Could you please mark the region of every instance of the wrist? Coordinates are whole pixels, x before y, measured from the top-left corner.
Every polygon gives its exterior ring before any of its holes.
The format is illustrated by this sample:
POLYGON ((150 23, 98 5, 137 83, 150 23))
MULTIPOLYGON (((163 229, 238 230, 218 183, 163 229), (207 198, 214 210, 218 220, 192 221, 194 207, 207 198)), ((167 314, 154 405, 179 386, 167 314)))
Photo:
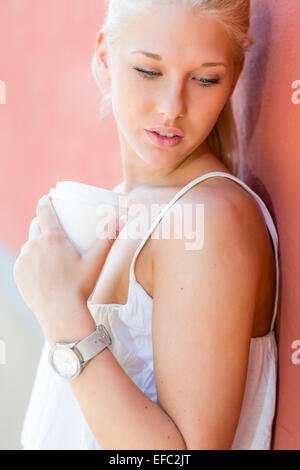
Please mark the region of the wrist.
POLYGON ((72 380, 79 375, 89 362, 92 359, 97 355, 105 350, 112 342, 111 336, 104 325, 97 325, 93 331, 81 340, 66 344, 58 342, 51 346, 48 357, 50 364, 56 373, 60 376, 72 380))
POLYGON ((48 329, 45 335, 49 343, 52 345, 56 342, 63 342, 70 343, 82 340, 96 330, 96 323, 89 310, 86 303, 82 299, 78 299, 71 306, 67 307, 61 315, 61 321, 60 325, 54 325, 48 329))

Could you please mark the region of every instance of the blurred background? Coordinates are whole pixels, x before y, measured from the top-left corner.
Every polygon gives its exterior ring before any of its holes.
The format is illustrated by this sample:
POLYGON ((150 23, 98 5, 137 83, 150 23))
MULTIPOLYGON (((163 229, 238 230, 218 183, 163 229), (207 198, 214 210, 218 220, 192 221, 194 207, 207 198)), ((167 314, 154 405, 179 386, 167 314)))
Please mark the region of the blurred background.
MULTIPOLYGON (((20 434, 44 340, 41 330, 32 312, 26 308, 13 279, 13 264, 23 244, 27 241, 30 222, 35 216, 37 200, 59 181, 71 180, 111 189, 122 180, 120 152, 116 126, 111 114, 100 121, 98 117, 100 94, 91 73, 90 65, 98 30, 104 17, 106 1, 99 0, 0 0, 0 398, 0 449, 21 449, 20 434)), ((273 449, 300 449, 300 365, 292 361, 292 342, 300 339, 300 295, 297 287, 300 274, 300 71, 299 49, 300 5, 298 0, 264 1, 252 0, 251 33, 256 42, 246 58, 246 63, 233 97, 233 102, 240 142, 241 178, 261 196, 273 216, 279 235, 280 274, 281 278, 277 319, 275 327, 279 351, 277 405, 273 435, 273 449)))

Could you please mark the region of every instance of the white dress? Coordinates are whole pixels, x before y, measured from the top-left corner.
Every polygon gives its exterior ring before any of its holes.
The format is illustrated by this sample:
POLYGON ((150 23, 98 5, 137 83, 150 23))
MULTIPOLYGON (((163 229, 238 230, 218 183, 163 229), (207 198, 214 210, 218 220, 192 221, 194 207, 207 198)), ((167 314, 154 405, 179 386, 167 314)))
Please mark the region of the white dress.
MULTIPOLYGON (((276 290, 273 315, 270 331, 264 336, 251 338, 245 392, 237 429, 231 449, 270 450, 273 420, 275 411, 276 395, 277 362, 278 356, 274 328, 277 309, 279 282, 278 239, 277 232, 271 216, 263 201, 251 188, 238 178, 230 174, 221 172, 210 172, 190 182, 177 193, 157 216, 135 252, 131 263, 128 299, 126 304, 91 304, 88 299, 87 304, 97 324, 102 322, 112 336, 111 350, 118 362, 135 383, 152 401, 157 402, 157 394, 153 368, 152 339, 152 309, 153 299, 136 280, 134 269, 137 256, 154 229, 170 206, 183 194, 196 184, 210 177, 219 176, 229 178, 239 183, 255 198, 261 209, 273 243, 276 265, 276 290)), ((64 450, 101 450, 101 446, 95 438, 90 429, 68 382, 54 373, 48 361, 49 344, 46 340, 42 351, 21 434, 21 443, 24 450, 64 450)))

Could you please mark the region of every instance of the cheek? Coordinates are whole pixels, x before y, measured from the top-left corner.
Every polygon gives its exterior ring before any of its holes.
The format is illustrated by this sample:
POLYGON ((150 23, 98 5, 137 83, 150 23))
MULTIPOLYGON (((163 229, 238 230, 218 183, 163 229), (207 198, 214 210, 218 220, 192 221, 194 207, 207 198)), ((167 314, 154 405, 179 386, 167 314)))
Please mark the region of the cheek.
POLYGON ((223 90, 219 90, 217 94, 215 90, 206 90, 204 89, 198 94, 197 99, 191 99, 189 103, 189 127, 194 136, 198 136, 199 141, 203 141, 209 134, 215 125, 218 118, 228 98, 228 94, 223 90))
POLYGON ((136 121, 137 116, 141 115, 147 111, 149 100, 149 92, 147 95, 147 88, 137 81, 133 77, 129 76, 122 81, 117 81, 113 84, 112 91, 113 89, 112 98, 112 106, 114 111, 114 115, 119 117, 123 122, 124 126, 128 122, 136 121))
POLYGON ((226 84, 218 84, 206 89, 202 88, 189 96, 189 107, 190 113, 194 122, 198 121, 200 125, 212 121, 216 121, 223 108, 227 101, 229 96, 229 89, 230 87, 226 84))

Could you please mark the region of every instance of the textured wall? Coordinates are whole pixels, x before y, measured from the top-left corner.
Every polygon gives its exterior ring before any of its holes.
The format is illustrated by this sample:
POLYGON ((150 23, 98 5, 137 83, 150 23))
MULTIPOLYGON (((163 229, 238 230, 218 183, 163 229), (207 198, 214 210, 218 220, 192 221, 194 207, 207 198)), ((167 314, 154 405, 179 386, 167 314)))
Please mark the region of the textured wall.
MULTIPOLYGON (((273 440, 273 449, 300 449, 300 364, 295 363, 295 350, 291 347, 295 339, 299 341, 298 350, 300 346, 300 294, 297 288, 300 275, 300 157, 300 2, 296 0, 252 0, 251 32, 256 42, 249 54, 234 97, 234 102, 241 146, 240 151, 242 162, 242 176, 264 200, 274 218, 279 234, 280 281, 278 312, 276 324, 276 330, 279 353, 277 411, 274 423, 273 440)), ((300 362, 300 351, 297 360, 300 362)))
MULTIPOLYGON (((6 104, 0 104, 0 240, 16 254, 26 239, 30 221, 34 217, 37 200, 60 180, 74 180, 110 188, 121 180, 121 165, 116 127, 112 117, 97 122, 99 94, 90 72, 90 63, 97 31, 103 17, 105 4, 103 0, 0 0, 0 94, 6 84, 6 104)), ((234 96, 234 105, 240 138, 241 176, 264 199, 274 218, 279 233, 280 269, 281 280, 276 330, 279 349, 278 401, 274 430, 274 449, 300 449, 300 365, 292 361, 292 342, 300 339, 300 295, 296 285, 300 275, 300 190, 299 185, 300 163, 300 95, 292 85, 300 87, 300 44, 300 0, 252 0, 251 30, 256 43, 247 57, 246 64, 234 96)))
POLYGON ((0 79, 6 83, 6 104, 0 106, 0 211, 2 220, 0 238, 16 251, 20 249, 25 240, 31 219, 35 216, 35 209, 38 199, 59 181, 73 180, 101 186, 110 189, 121 180, 121 167, 117 130, 111 117, 99 122, 98 115, 99 93, 90 71, 90 64, 98 29, 103 19, 105 3, 99 0, 0 0, 0 79))

